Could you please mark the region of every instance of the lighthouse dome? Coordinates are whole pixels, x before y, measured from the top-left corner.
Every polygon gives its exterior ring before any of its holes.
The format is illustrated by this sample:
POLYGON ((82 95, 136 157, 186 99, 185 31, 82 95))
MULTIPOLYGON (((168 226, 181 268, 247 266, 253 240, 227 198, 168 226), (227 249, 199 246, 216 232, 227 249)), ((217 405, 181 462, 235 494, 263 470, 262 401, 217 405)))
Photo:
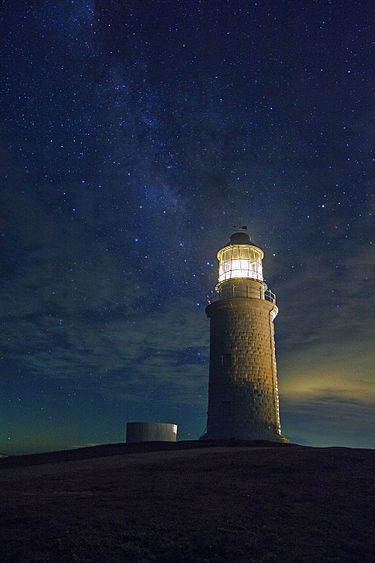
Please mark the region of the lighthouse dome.
POLYGON ((231 235, 229 244, 231 245, 235 245, 242 244, 250 245, 251 243, 249 236, 247 233, 242 231, 243 232, 236 232, 231 235))

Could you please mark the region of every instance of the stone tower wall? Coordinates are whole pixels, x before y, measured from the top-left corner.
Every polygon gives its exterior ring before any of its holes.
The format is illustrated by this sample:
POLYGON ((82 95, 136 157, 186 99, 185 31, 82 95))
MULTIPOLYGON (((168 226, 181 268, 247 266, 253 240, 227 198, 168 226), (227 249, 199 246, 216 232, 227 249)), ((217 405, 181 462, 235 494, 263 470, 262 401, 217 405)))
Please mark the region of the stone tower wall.
POLYGON ((235 298, 229 299, 221 299, 207 306, 206 312, 210 320, 210 363, 208 421, 206 438, 211 439, 227 438, 246 439, 261 439, 277 441, 285 441, 280 432, 273 320, 275 307, 272 303, 260 298, 235 298))

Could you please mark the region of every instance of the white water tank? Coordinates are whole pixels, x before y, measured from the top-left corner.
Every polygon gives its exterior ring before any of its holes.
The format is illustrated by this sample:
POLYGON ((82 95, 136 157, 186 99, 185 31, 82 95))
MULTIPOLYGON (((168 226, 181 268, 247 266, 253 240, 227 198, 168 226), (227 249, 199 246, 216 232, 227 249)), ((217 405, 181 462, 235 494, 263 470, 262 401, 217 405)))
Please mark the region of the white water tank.
POLYGON ((177 425, 169 423, 153 422, 128 422, 126 430, 126 442, 129 443, 143 442, 158 441, 162 441, 175 442, 177 437, 177 425))

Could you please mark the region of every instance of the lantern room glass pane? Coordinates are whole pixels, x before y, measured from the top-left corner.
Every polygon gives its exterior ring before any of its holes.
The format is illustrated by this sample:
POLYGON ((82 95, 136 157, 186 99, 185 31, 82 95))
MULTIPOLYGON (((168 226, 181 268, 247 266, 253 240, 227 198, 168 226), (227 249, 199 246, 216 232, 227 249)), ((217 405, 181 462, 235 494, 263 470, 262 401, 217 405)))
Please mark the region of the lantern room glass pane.
POLYGON ((262 281, 262 261, 261 254, 258 250, 251 246, 239 245, 237 246, 233 245, 219 253, 219 282, 234 278, 248 278, 257 279, 262 281))

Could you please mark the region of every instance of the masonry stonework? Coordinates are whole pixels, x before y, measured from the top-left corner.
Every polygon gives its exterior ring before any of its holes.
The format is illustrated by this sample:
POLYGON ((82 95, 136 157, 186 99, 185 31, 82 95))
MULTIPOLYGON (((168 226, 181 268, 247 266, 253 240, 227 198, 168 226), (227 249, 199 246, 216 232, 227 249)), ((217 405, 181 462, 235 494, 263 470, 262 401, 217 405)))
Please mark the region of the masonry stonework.
MULTIPOLYGON (((283 442, 287 441, 281 434, 279 415, 278 393, 273 322, 278 312, 274 298, 267 298, 267 285, 263 282, 261 269, 257 279, 251 278, 252 271, 248 264, 243 277, 229 277, 217 285, 218 299, 207 306, 206 313, 210 321, 210 359, 207 433, 202 437, 206 439, 230 439, 267 440, 283 442)), ((240 247, 237 240, 245 240, 232 235, 230 243, 240 247)), ((233 271, 236 276, 243 274, 242 265, 241 270, 233 271)), ((251 247, 249 238, 247 245, 251 247)))

